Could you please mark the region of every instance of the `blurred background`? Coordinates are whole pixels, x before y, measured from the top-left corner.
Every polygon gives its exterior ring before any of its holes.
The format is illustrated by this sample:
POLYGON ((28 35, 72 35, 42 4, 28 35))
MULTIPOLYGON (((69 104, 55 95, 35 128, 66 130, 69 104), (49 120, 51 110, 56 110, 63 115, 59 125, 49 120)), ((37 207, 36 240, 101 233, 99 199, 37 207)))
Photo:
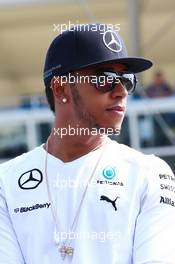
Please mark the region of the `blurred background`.
POLYGON ((128 99, 127 115, 123 124, 121 136, 114 139, 144 152, 156 154, 168 162, 175 172, 175 57, 173 41, 175 40, 175 0, 169 0, 164 1, 156 0, 69 0, 0 0, 0 162, 3 162, 31 149, 44 142, 48 135, 52 126, 53 116, 47 105, 44 92, 43 75, 43 66, 47 49, 53 38, 60 33, 59 29, 61 24, 67 25, 81 23, 93 23, 98 22, 119 25, 121 34, 125 41, 130 56, 145 56, 154 61, 154 67, 146 72, 139 75, 139 82, 136 94, 128 99))

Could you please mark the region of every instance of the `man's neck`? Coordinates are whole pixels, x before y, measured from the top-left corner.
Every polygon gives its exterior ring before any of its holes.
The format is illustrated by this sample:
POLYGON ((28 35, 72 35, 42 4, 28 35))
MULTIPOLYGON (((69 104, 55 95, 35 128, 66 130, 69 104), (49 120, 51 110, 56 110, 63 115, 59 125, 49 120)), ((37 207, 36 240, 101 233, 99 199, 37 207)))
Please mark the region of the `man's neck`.
MULTIPOLYGON (((48 139, 48 152, 52 155, 58 158, 64 162, 67 162, 72 161, 96 149, 102 146, 106 140, 106 136, 102 137, 100 135, 90 136, 73 136, 67 135, 62 137, 59 137, 52 132, 48 139)), ((43 147, 46 149, 46 146, 43 147)))

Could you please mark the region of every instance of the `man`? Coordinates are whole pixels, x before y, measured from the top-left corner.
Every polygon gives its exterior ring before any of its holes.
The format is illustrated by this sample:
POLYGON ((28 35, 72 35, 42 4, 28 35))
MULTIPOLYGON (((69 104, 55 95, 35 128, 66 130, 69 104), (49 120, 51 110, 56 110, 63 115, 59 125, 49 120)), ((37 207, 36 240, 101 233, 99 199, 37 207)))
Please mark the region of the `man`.
MULTIPOLYGON (((167 112, 168 113, 163 113, 158 116, 157 118, 151 117, 148 119, 150 117, 146 117, 145 121, 146 120, 150 120, 148 121, 154 132, 151 136, 151 139, 148 144, 151 143, 152 145, 159 146, 165 146, 169 145, 172 140, 166 135, 170 135, 167 132, 167 127, 169 127, 169 131, 174 130, 175 126, 175 114, 170 112, 169 113, 167 112), (162 126, 162 122, 164 124, 165 122, 166 126, 162 126), (156 131, 159 131, 159 134, 157 135, 156 131)), ((146 97, 151 99, 154 98, 170 98, 173 94, 173 89, 166 79, 164 72, 160 71, 156 71, 153 76, 153 80, 151 84, 146 87, 145 94, 146 97)))
POLYGON ((175 263, 175 244, 173 240, 175 236, 175 179, 169 166, 162 160, 152 155, 145 155, 109 139, 106 135, 112 132, 119 134, 126 109, 126 101, 128 94, 134 91, 136 82, 135 73, 143 71, 151 67, 152 63, 144 58, 134 58, 128 57, 123 41, 117 32, 108 29, 106 24, 103 33, 96 24, 97 30, 92 30, 95 25, 91 24, 81 31, 76 28, 72 31, 67 31, 54 39, 48 50, 44 70, 44 79, 48 101, 55 115, 53 130, 45 144, 2 165, 0 169, 1 188, 0 209, 0 262, 4 264, 72 263, 77 264, 132 264, 158 263, 171 264, 175 263))
POLYGON ((145 92, 147 97, 152 98, 158 98, 172 96, 173 94, 173 90, 168 82, 167 82, 163 72, 159 71, 158 71, 154 73, 153 78, 153 82, 147 87, 145 92))

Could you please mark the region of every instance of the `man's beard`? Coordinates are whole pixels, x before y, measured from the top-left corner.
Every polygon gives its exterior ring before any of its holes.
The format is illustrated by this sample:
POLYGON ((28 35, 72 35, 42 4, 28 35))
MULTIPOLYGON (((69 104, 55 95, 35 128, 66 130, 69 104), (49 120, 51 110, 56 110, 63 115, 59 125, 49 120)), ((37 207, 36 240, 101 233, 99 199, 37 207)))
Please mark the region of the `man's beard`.
MULTIPOLYGON (((95 129, 100 132, 101 129, 104 129, 104 133, 107 134, 108 134, 108 129, 109 127, 104 127, 100 124, 97 121, 94 115, 87 110, 77 89, 75 85, 71 85, 71 90, 74 106, 75 116, 76 114, 77 119, 83 122, 89 130, 95 129)), ((110 128, 113 132, 113 134, 118 135, 120 134, 121 127, 117 128, 115 127, 111 127, 110 128)))

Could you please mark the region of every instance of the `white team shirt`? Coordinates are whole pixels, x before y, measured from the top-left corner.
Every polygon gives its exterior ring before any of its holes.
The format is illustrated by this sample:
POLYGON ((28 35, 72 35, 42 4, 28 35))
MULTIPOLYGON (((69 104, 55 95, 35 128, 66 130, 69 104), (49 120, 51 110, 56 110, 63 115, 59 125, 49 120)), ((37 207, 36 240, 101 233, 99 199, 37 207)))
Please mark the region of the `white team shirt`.
MULTIPOLYGON (((109 139, 107 146, 91 183, 87 191, 80 213, 76 229, 70 238, 71 244, 74 248, 74 253, 72 258, 68 256, 62 260, 55 241, 60 233, 55 233, 55 224, 52 214, 46 186, 45 172, 44 168, 46 152, 42 145, 33 150, 5 163, 0 166, 0 264, 54 264, 58 263, 91 264, 175 264, 175 178, 169 166, 162 160, 152 155, 146 155, 109 139)), ((68 232, 74 218, 85 188, 85 184, 91 175, 103 147, 102 147, 73 161, 65 163, 52 155, 48 154, 48 178, 54 206, 57 207, 57 213, 62 228, 56 232, 68 232)))

